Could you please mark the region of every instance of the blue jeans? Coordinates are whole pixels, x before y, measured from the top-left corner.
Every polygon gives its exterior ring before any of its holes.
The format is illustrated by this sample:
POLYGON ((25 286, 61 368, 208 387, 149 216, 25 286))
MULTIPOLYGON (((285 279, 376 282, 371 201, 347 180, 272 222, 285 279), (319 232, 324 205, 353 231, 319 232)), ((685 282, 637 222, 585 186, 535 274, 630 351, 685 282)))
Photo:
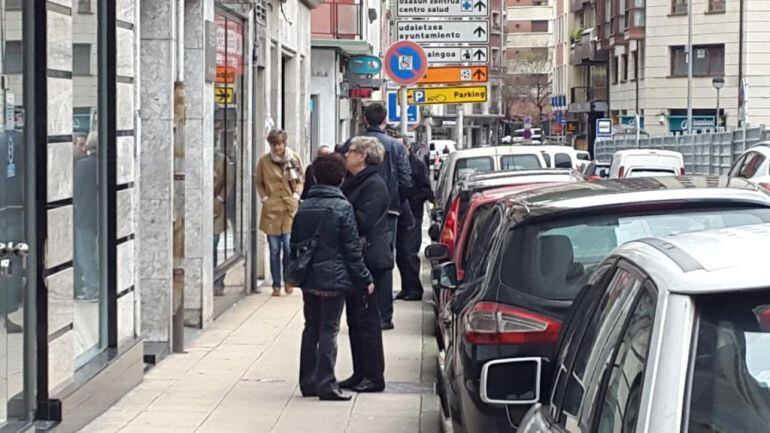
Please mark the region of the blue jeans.
POLYGON ((273 281, 272 287, 276 289, 281 287, 282 277, 282 264, 284 271, 287 267, 289 262, 290 246, 290 234, 288 233, 278 235, 267 235, 269 245, 270 255, 270 268, 273 281), (281 253, 283 253, 283 257, 281 257, 281 253))

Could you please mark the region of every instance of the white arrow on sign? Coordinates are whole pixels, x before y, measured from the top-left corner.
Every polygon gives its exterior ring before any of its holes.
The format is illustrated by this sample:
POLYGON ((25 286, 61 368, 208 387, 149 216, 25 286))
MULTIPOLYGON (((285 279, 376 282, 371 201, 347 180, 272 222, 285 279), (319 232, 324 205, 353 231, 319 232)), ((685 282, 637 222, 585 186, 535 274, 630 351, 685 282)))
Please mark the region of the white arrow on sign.
POLYGON ((396 36, 399 41, 407 40, 420 44, 443 43, 487 43, 489 39, 489 22, 486 20, 468 20, 458 21, 442 20, 420 21, 398 20, 396 26, 396 36))
POLYGON ((461 64, 484 64, 488 63, 489 55, 489 46, 469 46, 465 47, 449 46, 425 46, 423 48, 430 65, 461 64))
POLYGON ((433 17, 437 18, 450 17, 487 17, 489 12, 488 0, 446 0, 442 1, 430 0, 397 0, 397 6, 396 11, 398 17, 407 17, 418 18, 433 17))

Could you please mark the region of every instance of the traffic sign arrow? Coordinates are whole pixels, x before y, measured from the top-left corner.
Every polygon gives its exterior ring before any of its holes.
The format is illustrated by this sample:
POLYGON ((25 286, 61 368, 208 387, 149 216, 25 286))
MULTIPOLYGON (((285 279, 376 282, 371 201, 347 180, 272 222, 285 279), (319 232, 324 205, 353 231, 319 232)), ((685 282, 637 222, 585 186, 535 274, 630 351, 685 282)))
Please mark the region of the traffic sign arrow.
POLYGON ((473 33, 480 38, 485 34, 486 34, 486 31, 480 26, 476 28, 473 33))
POLYGON ((476 69, 473 75, 473 76, 476 80, 477 81, 483 81, 486 77, 486 72, 482 69, 476 69))
POLYGON ((475 51, 473 55, 477 60, 482 61, 486 59, 486 53, 484 50, 480 49, 479 49, 475 51))
POLYGON ((487 8, 487 6, 482 0, 478 0, 474 5, 474 9, 475 7, 480 13, 482 10, 487 8))

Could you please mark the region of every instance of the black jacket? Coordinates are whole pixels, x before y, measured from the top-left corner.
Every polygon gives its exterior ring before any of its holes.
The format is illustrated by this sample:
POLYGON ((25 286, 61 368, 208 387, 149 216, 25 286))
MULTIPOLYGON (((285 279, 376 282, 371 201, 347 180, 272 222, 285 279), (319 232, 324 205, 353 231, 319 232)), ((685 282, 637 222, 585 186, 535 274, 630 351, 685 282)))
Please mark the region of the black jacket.
POLYGON ((394 228, 388 215, 388 208, 390 201, 388 189, 380 175, 378 166, 369 166, 358 174, 347 177, 341 188, 355 210, 356 219, 359 235, 365 239, 364 248, 364 256, 367 267, 371 270, 393 269, 394 265, 392 242, 394 228))
MULTIPOLYGON (((377 138, 379 142, 383 145, 385 152, 383 162, 379 166, 379 172, 386 185, 390 197, 389 210, 394 213, 399 214, 402 212, 402 200, 408 189, 412 186, 411 171, 404 146, 397 140, 389 136, 381 129, 374 127, 369 127, 364 135, 377 138)), ((348 140, 341 149, 343 154, 347 151, 351 140, 348 140)))
POLYGON ((339 188, 325 185, 315 185, 310 190, 305 200, 301 203, 293 222, 290 246, 290 258, 297 258, 297 244, 318 234, 318 240, 309 274, 303 283, 301 288, 323 291, 353 292, 364 288, 373 281, 369 271, 364 264, 360 241, 357 231, 355 214, 352 205, 345 198, 339 188))
POLYGON ((435 197, 431 186, 428 169, 424 162, 415 155, 410 154, 409 158, 412 174, 413 186, 409 190, 407 197, 412 213, 417 220, 422 220, 424 211, 424 205, 426 201, 433 201, 435 197))

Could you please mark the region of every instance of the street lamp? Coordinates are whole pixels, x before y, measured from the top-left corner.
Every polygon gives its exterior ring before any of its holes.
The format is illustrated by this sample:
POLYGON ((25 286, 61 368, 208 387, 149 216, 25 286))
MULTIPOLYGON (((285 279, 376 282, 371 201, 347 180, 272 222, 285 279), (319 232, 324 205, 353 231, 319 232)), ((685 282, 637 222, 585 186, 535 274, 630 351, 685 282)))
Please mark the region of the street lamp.
POLYGON ((712 86, 716 89, 717 93, 716 117, 716 121, 717 131, 721 127, 720 104, 720 90, 724 87, 725 81, 723 77, 715 77, 712 81, 712 86))

